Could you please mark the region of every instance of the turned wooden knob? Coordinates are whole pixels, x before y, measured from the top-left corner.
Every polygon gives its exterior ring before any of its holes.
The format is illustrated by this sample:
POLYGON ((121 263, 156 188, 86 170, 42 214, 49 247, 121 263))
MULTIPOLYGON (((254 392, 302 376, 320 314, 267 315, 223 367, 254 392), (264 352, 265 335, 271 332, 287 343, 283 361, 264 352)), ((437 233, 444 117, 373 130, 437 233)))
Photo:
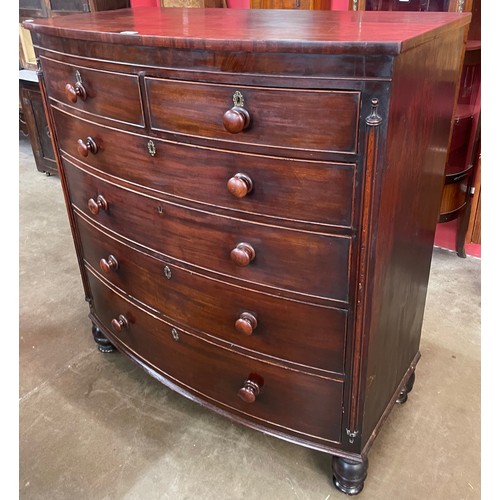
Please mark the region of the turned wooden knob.
POLYGON ((116 258, 112 255, 110 255, 106 258, 102 258, 99 263, 101 270, 105 273, 110 273, 113 269, 115 272, 118 268, 118 262, 116 258))
POLYGON ((120 314, 117 319, 112 319, 111 324, 113 328, 116 332, 120 332, 125 329, 128 329, 129 325, 129 323, 127 319, 124 315, 120 314))
POLYGON ((238 332, 244 335, 250 336, 257 327, 257 319, 255 315, 247 312, 243 312, 240 316, 235 323, 235 327, 238 332))
POLYGON ((71 83, 66 84, 65 89, 66 96, 69 101, 73 103, 76 103, 79 97, 82 100, 86 100, 87 96, 86 90, 81 82, 76 82, 75 85, 69 84, 71 83))
POLYGON ((77 142, 77 149, 79 154, 83 157, 87 157, 89 153, 97 154, 98 151, 98 147, 96 143, 92 137, 88 137, 84 140, 80 139, 77 142))
POLYGON ((94 215, 97 215, 101 209, 105 211, 107 211, 108 207, 108 203, 102 195, 98 195, 96 200, 95 201, 92 197, 88 201, 88 208, 90 212, 94 215))
POLYGON ((251 179, 246 174, 238 173, 228 180, 227 185, 228 190, 231 194, 237 198, 242 198, 252 191, 253 187, 253 183, 251 179))
POLYGON ((251 261, 255 258, 255 251, 252 246, 246 243, 242 242, 237 245, 231 252, 230 257, 233 262, 237 265, 243 267, 249 265, 251 261))
POLYGON ((251 373, 238 392, 238 396, 246 403, 253 403, 262 391, 262 388, 264 384, 263 378, 259 374, 251 373))
POLYGON ((231 133, 234 134, 241 132, 247 128, 250 124, 250 114, 244 107, 235 106, 234 107, 225 112, 223 116, 223 124, 226 130, 231 133))

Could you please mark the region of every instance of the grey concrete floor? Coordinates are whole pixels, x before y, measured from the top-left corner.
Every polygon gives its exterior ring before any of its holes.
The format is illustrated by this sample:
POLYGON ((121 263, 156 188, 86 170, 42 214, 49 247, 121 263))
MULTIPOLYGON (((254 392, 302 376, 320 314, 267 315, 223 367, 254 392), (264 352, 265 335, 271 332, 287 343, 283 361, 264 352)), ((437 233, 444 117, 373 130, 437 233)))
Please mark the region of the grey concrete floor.
MULTIPOLYGON (((59 180, 37 172, 28 140, 20 139, 19 207, 19 331, 20 335, 19 420, 19 495, 21 499, 103 499, 152 500, 156 499, 251 500, 328 500, 348 498, 332 487, 330 476, 330 457, 231 423, 164 387, 119 353, 99 354, 91 335, 91 329, 59 180)), ((369 474, 359 499, 480 499, 480 259, 461 259, 452 253, 435 249, 433 261, 421 345, 422 358, 418 366, 415 386, 406 405, 395 406, 369 454, 369 474)))

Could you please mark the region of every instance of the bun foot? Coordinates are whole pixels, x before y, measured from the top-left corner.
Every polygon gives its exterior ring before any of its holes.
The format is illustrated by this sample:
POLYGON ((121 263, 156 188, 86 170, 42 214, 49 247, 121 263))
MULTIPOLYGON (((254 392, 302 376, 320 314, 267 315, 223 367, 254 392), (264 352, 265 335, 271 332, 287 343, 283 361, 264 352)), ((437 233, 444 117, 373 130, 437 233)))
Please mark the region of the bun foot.
POLYGON ((414 371, 401 391, 399 396, 397 400, 396 401, 397 404, 403 404, 407 401, 408 397, 408 395, 411 391, 413 387, 415 380, 415 373, 414 371))
POLYGON ((92 331, 93 337, 99 351, 104 353, 108 353, 112 352, 116 349, 112 343, 103 335, 100 329, 96 326, 92 324, 92 331))
POLYGON ((360 493, 364 486, 364 482, 367 476, 368 462, 366 458, 359 461, 333 456, 332 459, 332 465, 333 481, 336 488, 347 495, 355 495, 360 493))

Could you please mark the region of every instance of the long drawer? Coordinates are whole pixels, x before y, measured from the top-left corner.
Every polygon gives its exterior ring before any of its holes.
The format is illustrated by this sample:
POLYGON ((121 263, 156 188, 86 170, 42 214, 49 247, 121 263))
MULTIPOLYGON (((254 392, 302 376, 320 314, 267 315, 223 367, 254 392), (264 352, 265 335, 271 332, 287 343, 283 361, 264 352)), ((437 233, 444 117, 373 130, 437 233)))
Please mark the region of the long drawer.
POLYGON ((276 147, 283 150, 298 149, 314 151, 347 152, 356 153, 358 119, 360 103, 360 92, 300 89, 274 88, 212 84, 145 77, 145 84, 149 115, 152 129, 219 140, 276 147), (238 125, 238 115, 242 107, 248 114, 248 119, 243 121, 247 127, 240 132, 228 132, 224 119, 227 112, 232 110, 231 123, 238 125))
POLYGON ((109 118, 133 125, 144 126, 144 120, 138 80, 138 76, 93 69, 87 67, 64 63, 42 56, 41 63, 44 73, 49 76, 45 79, 49 97, 82 111, 109 118))
POLYGON ((136 356, 163 374, 177 385, 191 394, 251 421, 276 427, 287 432, 293 432, 324 441, 336 442, 340 440, 343 382, 284 368, 239 354, 195 337, 172 324, 163 321, 133 305, 127 300, 110 289, 89 272, 89 280, 93 296, 93 311, 101 323, 109 329, 108 335, 115 344, 124 346, 136 356), (238 394, 249 379, 253 381, 257 380, 261 390, 254 402, 243 401, 238 394))
POLYGON ((69 183, 70 194, 73 205, 85 213, 90 214, 89 204, 94 207, 93 219, 111 230, 165 255, 186 263, 249 282, 308 295, 346 301, 348 297, 348 275, 351 238, 347 237, 292 230, 216 215, 203 211, 190 209, 126 189, 85 172, 65 159, 63 163, 69 183))
POLYGON ((330 226, 351 227, 354 192, 355 165, 298 160, 230 152, 200 147, 176 144, 156 139, 148 147, 149 137, 125 132, 77 118, 57 108, 53 108, 60 147, 67 153, 77 157, 94 168, 106 173, 175 197, 238 211, 248 216, 259 214, 280 219, 314 222, 330 226), (85 141, 90 137, 98 147, 95 154, 84 149, 79 152, 78 141, 85 141), (238 198, 229 191, 228 182, 233 189, 241 184, 238 198), (245 183, 249 184, 249 190, 245 193, 245 183))
POLYGON ((79 215, 77 221, 85 260, 93 269, 126 293, 170 318, 179 325, 221 339, 250 351, 300 365, 343 374, 347 314, 345 310, 292 301, 214 280, 136 250, 103 232, 79 215))

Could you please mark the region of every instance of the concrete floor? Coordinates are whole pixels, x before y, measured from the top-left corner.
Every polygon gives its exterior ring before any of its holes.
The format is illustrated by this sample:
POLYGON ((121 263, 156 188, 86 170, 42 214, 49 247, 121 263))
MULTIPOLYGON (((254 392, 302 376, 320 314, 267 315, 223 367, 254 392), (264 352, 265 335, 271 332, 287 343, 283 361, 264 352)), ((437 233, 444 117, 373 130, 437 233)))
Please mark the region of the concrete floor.
MULTIPOLYGON (((323 500, 348 498, 333 488, 330 478, 330 457, 236 425, 167 389, 119 353, 99 354, 93 340, 59 179, 37 172, 28 140, 20 140, 19 319, 20 332, 19 475, 20 499, 103 499, 152 500, 156 499, 251 500, 323 500)), ((370 465, 364 491, 356 498, 409 500, 414 499, 480 499, 480 259, 461 259, 452 253, 435 249, 421 344, 422 358, 418 366, 415 386, 407 404, 395 407, 369 454, 370 465)))

